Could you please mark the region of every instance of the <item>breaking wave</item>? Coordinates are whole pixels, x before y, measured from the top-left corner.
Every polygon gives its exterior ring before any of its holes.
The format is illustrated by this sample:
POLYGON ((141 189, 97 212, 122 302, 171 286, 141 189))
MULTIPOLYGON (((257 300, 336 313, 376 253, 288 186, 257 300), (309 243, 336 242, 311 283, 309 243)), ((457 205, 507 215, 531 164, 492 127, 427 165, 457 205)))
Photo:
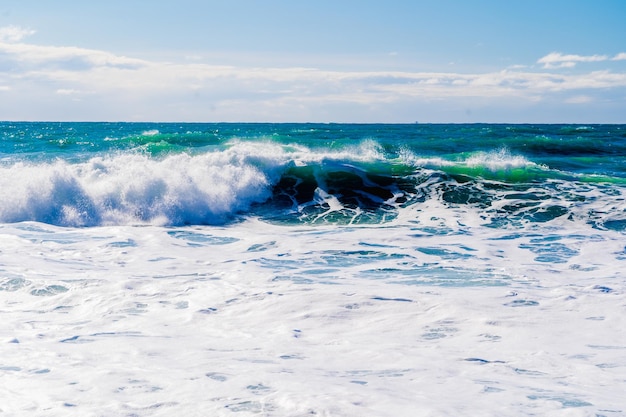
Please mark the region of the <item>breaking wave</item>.
MULTIPOLYGON (((144 152, 120 152, 94 156, 77 163, 60 159, 45 162, 21 161, 0 165, 0 222, 38 221, 57 225, 78 227, 123 224, 181 225, 186 224, 222 224, 250 215, 268 221, 292 224, 312 223, 337 224, 378 223, 427 214, 445 217, 461 209, 481 219, 484 224, 499 227, 564 219, 587 222, 597 227, 624 224, 621 214, 606 210, 602 182, 545 168, 505 149, 458 154, 453 156, 420 157, 408 151, 388 153, 375 140, 364 140, 356 144, 331 149, 313 148, 298 144, 281 144, 265 140, 251 141, 232 140, 223 146, 192 153, 167 153, 154 155, 144 152)), ((147 132, 152 137, 159 132, 147 132)))

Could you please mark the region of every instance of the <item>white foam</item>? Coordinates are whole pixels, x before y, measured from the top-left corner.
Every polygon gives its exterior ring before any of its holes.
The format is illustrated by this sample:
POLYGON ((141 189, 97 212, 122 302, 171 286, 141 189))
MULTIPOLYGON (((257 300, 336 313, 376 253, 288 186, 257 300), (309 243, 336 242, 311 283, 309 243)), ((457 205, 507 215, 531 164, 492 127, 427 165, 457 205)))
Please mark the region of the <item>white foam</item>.
POLYGON ((403 162, 417 167, 442 168, 453 166, 463 166, 473 168, 479 168, 483 167, 493 171, 505 170, 515 168, 535 167, 539 166, 521 155, 515 155, 505 148, 487 152, 482 151, 474 153, 468 156, 464 156, 453 159, 447 159, 440 157, 426 157, 417 155, 409 150, 405 149, 400 152, 400 157, 403 162))
POLYGON ((124 224, 140 222, 159 223, 159 218, 168 224, 204 222, 212 223, 222 221, 224 217, 245 209, 254 202, 266 199, 271 191, 267 176, 269 172, 263 172, 235 152, 224 152, 196 155, 178 154, 156 159, 139 154, 128 154, 94 158, 84 163, 72 164, 62 161, 37 165, 20 163, 0 169, 0 221, 8 222, 35 220, 56 224, 76 226, 104 224, 124 224))
POLYGON ((103 227, 71 229, 31 223, 0 225, 0 319, 3 323, 0 398, 0 410, 7 415, 135 415, 296 416, 305 415, 350 416, 480 415, 489 416, 618 416, 626 412, 624 371, 626 364, 622 319, 626 302, 623 263, 626 258, 622 233, 555 227, 516 232, 467 226, 439 234, 432 231, 444 227, 430 216, 430 223, 400 220, 388 226, 338 227, 279 227, 252 221, 222 227, 103 227), (556 256, 547 263, 542 257, 556 256))
POLYGON ((489 152, 479 152, 466 159, 463 163, 470 167, 486 167, 494 171, 502 169, 507 169, 525 167, 536 166, 536 164, 528 160, 524 157, 520 155, 513 155, 506 147, 498 150, 489 152))
POLYGON ((141 133, 142 136, 155 136, 161 133, 160 132, 158 129, 150 129, 152 130, 148 130, 141 133))

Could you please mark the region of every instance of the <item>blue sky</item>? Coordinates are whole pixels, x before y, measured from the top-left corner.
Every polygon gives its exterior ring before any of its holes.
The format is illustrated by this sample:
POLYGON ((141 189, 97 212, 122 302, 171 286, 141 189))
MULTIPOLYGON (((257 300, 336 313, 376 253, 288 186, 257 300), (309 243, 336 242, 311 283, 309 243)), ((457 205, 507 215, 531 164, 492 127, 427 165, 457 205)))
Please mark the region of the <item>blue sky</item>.
POLYGON ((60 0, 3 0, 0 4, 0 120, 230 121, 325 122, 401 122, 626 123, 626 0, 428 1, 369 1, 188 0, 168 1, 110 0, 99 2, 60 0))

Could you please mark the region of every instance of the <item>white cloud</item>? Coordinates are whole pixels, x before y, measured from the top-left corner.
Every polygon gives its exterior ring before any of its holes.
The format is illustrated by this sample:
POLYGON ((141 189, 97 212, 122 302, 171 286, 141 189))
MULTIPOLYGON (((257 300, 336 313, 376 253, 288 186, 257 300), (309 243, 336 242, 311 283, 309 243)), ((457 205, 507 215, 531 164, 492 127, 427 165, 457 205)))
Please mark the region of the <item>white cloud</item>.
POLYGON ((572 54, 564 54, 556 52, 553 52, 539 59, 537 62, 544 65, 544 68, 552 69, 557 68, 565 68, 574 67, 579 62, 596 62, 605 61, 609 58, 605 55, 598 55, 584 56, 572 54))
POLYGON ((611 59, 614 61, 626 60, 626 53, 624 52, 622 52, 617 54, 611 59))
POLYGON ((62 95, 73 95, 80 94, 81 92, 81 91, 73 89, 57 89, 56 92, 57 94, 62 95))
POLYGON ((129 58, 103 51, 74 47, 43 46, 23 43, 14 43, 0 42, 0 52, 12 56, 15 61, 26 64, 32 64, 40 66, 65 64, 70 67, 79 68, 87 68, 95 66, 128 67, 138 67, 147 64, 147 62, 139 59, 129 58))
POLYGON ((24 38, 33 34, 36 33, 34 30, 23 28, 19 26, 11 25, 12 26, 0 27, 0 42, 19 42, 24 38))
MULTIPOLYGON (((130 120, 135 117, 145 120, 279 120, 315 120, 334 118, 333 113, 323 113, 330 107, 379 109, 388 106, 445 101, 455 103, 480 100, 489 102, 536 103, 548 97, 558 97, 563 102, 583 104, 593 100, 596 91, 626 87, 626 74, 601 71, 579 74, 561 74, 555 71, 533 71, 522 66, 514 66, 502 71, 479 73, 384 71, 334 71, 299 67, 281 68, 210 65, 183 58, 177 63, 142 60, 91 49, 4 42, 0 40, 0 54, 4 54, 5 70, 0 73, 0 91, 11 96, 11 112, 23 111, 14 118, 28 119, 32 117, 50 119, 61 113, 67 119, 87 118, 93 120, 130 120), (40 115, 31 116, 32 103, 53 103, 40 110, 40 115), (68 97, 82 99, 80 107, 65 108, 57 103, 68 105, 68 97)), ((583 56, 554 53, 539 59, 545 68, 562 68, 579 62, 610 61, 605 55, 583 56)), ((611 60, 626 59, 625 54, 618 54, 611 60)))
POLYGON ((593 97, 588 96, 584 95, 578 95, 569 98, 565 100, 566 103, 573 104, 586 104, 590 103, 594 101, 593 97))

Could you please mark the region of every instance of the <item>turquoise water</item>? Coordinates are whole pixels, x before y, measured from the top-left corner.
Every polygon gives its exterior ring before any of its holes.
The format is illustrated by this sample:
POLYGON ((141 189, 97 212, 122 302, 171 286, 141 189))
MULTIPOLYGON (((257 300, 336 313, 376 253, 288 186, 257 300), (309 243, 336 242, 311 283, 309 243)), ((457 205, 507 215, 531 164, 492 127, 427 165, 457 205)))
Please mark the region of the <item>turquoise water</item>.
POLYGON ((222 224, 247 216, 283 223, 386 223, 427 202, 438 201, 443 209, 477 210, 483 213, 485 226, 498 227, 548 221, 560 218, 586 222, 593 227, 625 230, 626 214, 620 209, 626 184, 626 125, 498 125, 484 124, 456 125, 264 124, 114 123, 5 123, 0 124, 0 222, 36 221, 65 226, 147 223, 178 225, 191 224, 222 224))

